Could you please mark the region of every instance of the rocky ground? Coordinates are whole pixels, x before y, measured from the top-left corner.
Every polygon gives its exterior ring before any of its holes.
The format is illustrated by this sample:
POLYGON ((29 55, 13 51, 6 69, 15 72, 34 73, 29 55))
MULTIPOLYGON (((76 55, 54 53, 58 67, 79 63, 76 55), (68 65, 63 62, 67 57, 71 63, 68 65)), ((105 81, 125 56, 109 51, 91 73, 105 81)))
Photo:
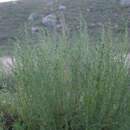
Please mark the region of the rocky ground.
POLYGON ((82 14, 87 22, 90 30, 94 30, 94 31, 99 28, 103 25, 107 25, 110 24, 111 28, 117 33, 123 32, 125 27, 124 27, 126 22, 124 21, 128 21, 128 29, 130 32, 130 0, 98 0, 59 0, 61 1, 55 0, 36 0, 38 1, 32 0, 25 0, 17 2, 0 4, 0 55, 7 54, 11 52, 9 50, 13 48, 12 44, 15 40, 17 36, 23 36, 24 26, 26 23, 27 27, 31 33, 36 33, 42 28, 46 27, 52 29, 54 25, 55 25, 57 29, 61 29, 62 27, 62 14, 64 14, 65 19, 69 29, 71 31, 79 28, 80 16, 80 14, 82 14))

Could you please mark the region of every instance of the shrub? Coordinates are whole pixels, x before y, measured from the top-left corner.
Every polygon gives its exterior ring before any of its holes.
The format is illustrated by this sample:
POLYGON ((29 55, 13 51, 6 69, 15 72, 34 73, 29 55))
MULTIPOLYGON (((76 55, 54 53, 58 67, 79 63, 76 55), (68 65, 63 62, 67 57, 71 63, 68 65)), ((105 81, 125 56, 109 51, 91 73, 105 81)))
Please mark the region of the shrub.
POLYGON ((69 40, 64 32, 63 35, 58 36, 54 34, 54 37, 50 37, 46 38, 42 35, 40 35, 41 42, 38 46, 34 48, 29 45, 29 40, 25 38, 24 44, 17 45, 16 50, 15 57, 15 61, 12 74, 14 85, 15 93, 13 93, 15 105, 17 111, 18 117, 17 122, 13 125, 15 130, 21 129, 24 130, 71 130, 114 130, 116 129, 121 130, 123 129, 128 130, 130 127, 129 125, 130 109, 128 81, 128 68, 126 64, 124 64, 127 55, 126 42, 126 36, 123 42, 120 41, 121 45, 116 46, 115 42, 117 42, 115 38, 112 37, 110 32, 107 33, 103 31, 102 35, 100 40, 96 42, 96 45, 92 45, 91 38, 86 31, 82 30, 79 34, 74 34, 69 40))

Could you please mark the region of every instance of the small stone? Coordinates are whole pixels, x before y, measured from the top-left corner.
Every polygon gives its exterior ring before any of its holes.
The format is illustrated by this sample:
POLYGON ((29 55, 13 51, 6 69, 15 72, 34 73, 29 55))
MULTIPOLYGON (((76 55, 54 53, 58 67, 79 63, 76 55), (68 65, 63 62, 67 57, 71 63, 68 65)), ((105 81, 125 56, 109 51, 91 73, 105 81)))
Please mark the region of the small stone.
POLYGON ((62 5, 60 5, 59 8, 60 11, 65 11, 66 10, 66 6, 62 5))
POLYGON ((88 12, 90 12, 90 9, 88 8, 85 10, 88 12))
POLYGON ((3 56, 5 57, 0 57, 0 62, 1 68, 0 69, 2 69, 2 72, 5 74, 9 74, 11 72, 13 65, 15 61, 15 59, 11 57, 7 56, 3 56))
POLYGON ((31 30, 32 33, 40 32, 40 28, 38 27, 32 27, 31 30))
POLYGON ((90 23, 88 26, 93 28, 94 27, 96 26, 96 23, 90 23))
POLYGON ((57 29, 62 29, 62 24, 58 24, 56 25, 57 29))

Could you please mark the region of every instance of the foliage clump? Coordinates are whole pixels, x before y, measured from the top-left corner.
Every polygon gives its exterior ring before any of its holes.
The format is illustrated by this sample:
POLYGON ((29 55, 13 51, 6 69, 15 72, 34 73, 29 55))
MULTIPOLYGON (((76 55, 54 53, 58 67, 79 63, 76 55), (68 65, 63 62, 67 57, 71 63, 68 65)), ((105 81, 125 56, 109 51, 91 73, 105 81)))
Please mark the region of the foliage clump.
MULTIPOLYGON (((112 37, 110 32, 103 31, 100 39, 93 46, 91 38, 85 30, 81 30, 79 34, 74 34, 70 39, 66 35, 64 31, 62 35, 56 35, 49 37, 49 36, 45 38, 41 32, 40 43, 37 47, 30 47, 28 38, 20 44, 17 44, 15 55, 15 61, 11 77, 13 78, 14 83, 11 94, 13 96, 12 100, 13 108, 17 117, 10 126, 11 129, 16 130, 89 130, 113 130, 117 129, 120 130, 124 129, 126 130, 130 128, 129 124, 130 118, 130 107, 129 83, 128 78, 129 76, 127 63, 126 65, 125 62, 127 54, 126 43, 126 38, 122 41, 120 41, 121 44, 117 46, 115 38, 112 37)), ((7 114, 11 116, 11 113, 7 114)))

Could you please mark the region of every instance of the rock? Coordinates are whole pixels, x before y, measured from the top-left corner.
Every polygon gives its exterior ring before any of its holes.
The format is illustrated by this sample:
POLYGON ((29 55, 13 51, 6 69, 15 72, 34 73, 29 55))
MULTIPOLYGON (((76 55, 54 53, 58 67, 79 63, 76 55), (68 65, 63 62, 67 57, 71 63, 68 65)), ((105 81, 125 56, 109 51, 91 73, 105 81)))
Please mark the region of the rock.
POLYGON ((62 5, 60 5, 59 8, 60 11, 65 11, 66 10, 66 6, 62 5))
POLYGON ((31 30, 32 33, 40 32, 40 28, 38 27, 32 27, 31 30))
POLYGON ((57 19, 56 15, 51 14, 49 15, 48 15, 42 18, 42 22, 43 24, 44 25, 48 27, 54 27, 56 25, 57 19))
POLYGON ((8 56, 5 56, 0 58, 0 63, 2 71, 4 74, 9 74, 10 73, 13 66, 14 61, 15 63, 15 59, 13 59, 13 58, 8 56))
POLYGON ((88 12, 92 11, 88 8, 85 10, 88 12))
POLYGON ((130 0, 121 0, 120 4, 123 6, 130 6, 130 0))
POLYGON ((38 19, 39 18, 39 14, 35 12, 33 13, 31 13, 28 18, 28 21, 31 23, 38 19))
POLYGON ((58 24, 56 25, 56 29, 58 32, 62 31, 63 27, 63 25, 62 24, 58 24))

